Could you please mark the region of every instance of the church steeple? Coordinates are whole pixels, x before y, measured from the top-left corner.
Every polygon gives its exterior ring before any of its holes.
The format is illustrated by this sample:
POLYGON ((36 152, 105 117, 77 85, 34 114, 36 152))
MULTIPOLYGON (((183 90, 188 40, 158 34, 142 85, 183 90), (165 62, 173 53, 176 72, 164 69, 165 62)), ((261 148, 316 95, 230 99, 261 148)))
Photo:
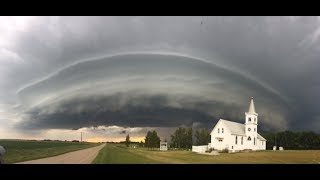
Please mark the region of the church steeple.
POLYGON ((251 146, 252 149, 256 149, 257 143, 257 133, 258 117, 258 113, 256 113, 254 104, 253 97, 251 97, 251 99, 248 112, 245 112, 245 133, 247 137, 247 144, 251 146))
POLYGON ((250 114, 256 114, 255 108, 254 104, 253 97, 251 97, 251 100, 248 112, 250 114))

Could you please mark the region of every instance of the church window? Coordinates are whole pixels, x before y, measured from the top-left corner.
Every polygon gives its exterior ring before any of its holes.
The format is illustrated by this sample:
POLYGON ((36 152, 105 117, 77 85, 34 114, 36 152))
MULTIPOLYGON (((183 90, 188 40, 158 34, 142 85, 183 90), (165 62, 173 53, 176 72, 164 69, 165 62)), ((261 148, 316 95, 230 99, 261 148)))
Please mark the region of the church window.
POLYGON ((241 143, 243 146, 243 135, 241 138, 241 143))
POLYGON ((218 127, 218 133, 220 133, 220 129, 218 127))
POLYGON ((232 148, 233 150, 233 145, 232 148))
POLYGON ((254 122, 256 122, 256 118, 254 118, 254 122))
POLYGON ((256 139, 254 137, 254 146, 255 144, 256 140, 255 142, 256 139))
POLYGON ((248 140, 249 141, 251 141, 251 137, 249 135, 248 140))
POLYGON ((235 144, 237 144, 237 135, 235 138, 235 144))
POLYGON ((248 128, 248 131, 251 131, 251 128, 248 128))
POLYGON ((256 132, 256 128, 254 128, 254 132, 256 132))
POLYGON ((251 118, 249 118, 248 121, 251 122, 251 118))
POLYGON ((224 133, 224 128, 222 128, 222 133, 224 133))

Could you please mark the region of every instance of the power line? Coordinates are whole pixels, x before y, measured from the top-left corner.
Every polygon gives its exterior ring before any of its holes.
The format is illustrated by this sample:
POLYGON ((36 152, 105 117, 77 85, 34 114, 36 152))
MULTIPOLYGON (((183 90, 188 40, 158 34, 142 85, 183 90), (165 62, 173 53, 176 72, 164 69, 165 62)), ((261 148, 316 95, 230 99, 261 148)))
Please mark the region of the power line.
POLYGON ((81 134, 81 138, 80 142, 82 143, 82 131, 81 134))

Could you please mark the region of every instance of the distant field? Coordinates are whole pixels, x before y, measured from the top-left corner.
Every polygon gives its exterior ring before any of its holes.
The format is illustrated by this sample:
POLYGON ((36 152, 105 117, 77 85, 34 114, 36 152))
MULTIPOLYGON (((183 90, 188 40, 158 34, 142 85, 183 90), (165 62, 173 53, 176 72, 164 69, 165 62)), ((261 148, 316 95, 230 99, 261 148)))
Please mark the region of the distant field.
POLYGON ((6 151, 5 159, 5 163, 9 163, 7 164, 13 163, 42 158, 54 156, 62 154, 73 151, 91 147, 98 145, 97 143, 82 143, 82 144, 78 142, 66 142, 44 141, 34 141, 14 140, 0 140, 0 145, 5 147, 6 151))
POLYGON ((96 158, 93 162, 95 164, 320 164, 320 150, 296 150, 274 151, 264 151, 245 153, 241 153, 227 154, 223 153, 218 156, 201 155, 190 151, 152 151, 145 148, 129 148, 119 145, 107 144, 100 152, 96 158))

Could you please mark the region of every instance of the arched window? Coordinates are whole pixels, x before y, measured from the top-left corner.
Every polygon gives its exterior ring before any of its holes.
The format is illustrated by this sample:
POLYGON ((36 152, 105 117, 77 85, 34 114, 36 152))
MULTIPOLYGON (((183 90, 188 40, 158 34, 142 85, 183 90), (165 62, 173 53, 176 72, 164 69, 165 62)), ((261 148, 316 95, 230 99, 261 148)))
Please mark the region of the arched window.
POLYGON ((256 132, 256 128, 254 128, 254 132, 256 132))
POLYGON ((254 137, 254 144, 255 146, 256 139, 254 137))
POLYGON ((256 122, 256 118, 254 118, 254 122, 256 122))
POLYGON ((249 118, 248 121, 251 122, 251 118, 249 118))
POLYGON ((235 144, 237 144, 237 135, 235 138, 235 144))
POLYGON ((251 137, 249 135, 248 140, 249 141, 251 141, 251 137))
POLYGON ((243 146, 243 135, 241 138, 241 143, 243 146))
POLYGON ((218 127, 218 133, 220 133, 220 129, 218 127))
POLYGON ((224 128, 222 128, 222 133, 224 133, 224 128))

